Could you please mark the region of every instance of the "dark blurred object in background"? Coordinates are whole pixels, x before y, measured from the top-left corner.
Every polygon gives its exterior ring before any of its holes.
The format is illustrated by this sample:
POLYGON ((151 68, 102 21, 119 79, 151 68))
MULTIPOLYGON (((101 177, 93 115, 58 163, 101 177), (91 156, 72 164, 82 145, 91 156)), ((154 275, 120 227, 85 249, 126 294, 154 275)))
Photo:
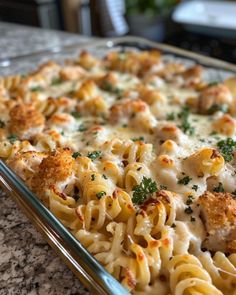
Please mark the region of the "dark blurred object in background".
POLYGON ((59 6, 57 0, 0 0, 0 20, 3 21, 18 23, 28 25, 51 29, 62 29, 61 15, 60 17, 59 6))

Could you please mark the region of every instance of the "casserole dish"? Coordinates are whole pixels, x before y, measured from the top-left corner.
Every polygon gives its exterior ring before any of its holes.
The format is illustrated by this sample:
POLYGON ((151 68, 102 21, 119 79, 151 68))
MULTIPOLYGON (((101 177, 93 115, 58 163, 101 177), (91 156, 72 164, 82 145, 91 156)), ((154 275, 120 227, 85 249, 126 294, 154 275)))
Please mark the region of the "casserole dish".
MULTIPOLYGON (((128 294, 126 290, 101 267, 100 265, 81 245, 69 232, 30 191, 23 183, 7 166, 2 160, 0 163, 1 183, 23 209, 32 221, 44 235, 51 246, 55 249, 68 265, 90 289, 92 292, 96 292, 100 294, 128 294)), ((120 51, 123 53, 130 49, 138 51, 143 50, 156 49, 161 50, 164 54, 164 59, 168 61, 179 60, 187 65, 191 65, 196 62, 208 68, 206 80, 210 81, 222 81, 231 76, 235 73, 235 66, 227 63, 207 58, 181 50, 133 37, 128 37, 111 40, 107 40, 91 44, 87 44, 85 48, 97 56, 101 56, 111 51, 120 51)), ((26 63, 20 58, 16 58, 6 61, 0 61, 3 75, 20 73, 24 73, 30 70, 37 65, 49 59, 57 61, 64 59, 73 57, 79 50, 83 51, 84 47, 74 46, 63 48, 58 48, 53 51, 49 51, 25 57, 26 63)))

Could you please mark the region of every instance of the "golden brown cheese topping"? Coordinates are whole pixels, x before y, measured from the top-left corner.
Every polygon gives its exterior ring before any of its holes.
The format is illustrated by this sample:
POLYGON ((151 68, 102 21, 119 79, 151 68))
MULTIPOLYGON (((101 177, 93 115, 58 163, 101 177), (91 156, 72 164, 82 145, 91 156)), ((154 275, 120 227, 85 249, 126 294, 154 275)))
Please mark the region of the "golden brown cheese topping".
POLYGON ((206 191, 199 199, 199 203, 201 207, 202 214, 205 222, 208 235, 206 239, 205 243, 210 250, 218 251, 216 250, 227 251, 229 245, 232 251, 232 242, 235 243, 236 241, 236 201, 231 193, 213 193, 206 191))

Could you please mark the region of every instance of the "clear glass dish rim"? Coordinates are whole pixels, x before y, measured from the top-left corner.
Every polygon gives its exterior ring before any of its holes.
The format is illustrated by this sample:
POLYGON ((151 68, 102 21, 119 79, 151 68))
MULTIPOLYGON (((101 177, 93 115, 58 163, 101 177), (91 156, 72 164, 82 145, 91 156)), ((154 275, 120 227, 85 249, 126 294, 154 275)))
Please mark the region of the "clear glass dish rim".
MULTIPOLYGON (((130 293, 122 287, 120 283, 107 272, 96 260, 60 222, 39 200, 26 186, 19 178, 1 159, 0 162, 0 184, 6 189, 36 227, 44 236, 48 242, 61 257, 64 261, 87 287, 101 294, 106 294, 123 295, 130 293)), ((43 56, 47 55, 50 60, 50 55, 61 53, 76 49, 83 50, 95 49, 101 47, 107 50, 121 46, 125 46, 142 49, 149 48, 159 49, 165 53, 170 53, 177 56, 181 56, 201 64, 205 66, 228 71, 236 74, 236 65, 208 57, 171 46, 150 41, 139 37, 128 36, 126 37, 105 39, 97 41, 93 41, 86 43, 69 45, 55 48, 48 49, 44 51, 34 53, 2 60, 0 60, 0 68, 6 66, 6 61, 11 65, 35 57, 43 56)))

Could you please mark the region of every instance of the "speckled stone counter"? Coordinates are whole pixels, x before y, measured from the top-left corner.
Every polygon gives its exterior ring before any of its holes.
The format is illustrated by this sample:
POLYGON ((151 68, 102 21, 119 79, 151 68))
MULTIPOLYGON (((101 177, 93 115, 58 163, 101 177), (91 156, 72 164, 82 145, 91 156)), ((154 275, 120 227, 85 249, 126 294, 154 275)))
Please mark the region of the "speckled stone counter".
MULTIPOLYGON (((12 199, 0 190, 0 295, 37 295, 66 295, 79 294, 88 295, 88 293, 79 281, 50 247, 22 213, 12 199)), ((0 23, 0 58, 7 58, 39 51, 43 50, 52 46, 59 46, 65 44, 76 44, 84 41, 88 41, 88 39, 77 35, 60 32, 43 30, 4 23, 0 23)))
POLYGON ((73 34, 60 31, 47 30, 43 30, 39 28, 29 27, 26 26, 0 22, 0 59, 14 57, 32 53, 63 45, 69 45, 76 44, 89 41, 89 38, 79 35, 73 34))

